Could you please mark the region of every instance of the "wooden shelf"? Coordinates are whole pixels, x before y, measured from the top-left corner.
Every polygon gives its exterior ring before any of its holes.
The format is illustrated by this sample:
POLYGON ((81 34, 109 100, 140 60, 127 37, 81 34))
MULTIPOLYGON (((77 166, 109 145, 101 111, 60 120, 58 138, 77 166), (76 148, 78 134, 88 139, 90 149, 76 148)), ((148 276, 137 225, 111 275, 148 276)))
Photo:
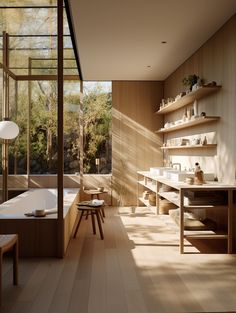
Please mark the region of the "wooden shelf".
POLYGON ((149 207, 150 206, 149 201, 144 199, 145 198, 139 197, 139 201, 143 203, 145 206, 149 207))
MULTIPOLYGON (((188 205, 188 201, 187 198, 184 198, 184 204, 183 209, 186 210, 194 210, 205 209, 203 210, 212 209, 227 209, 227 206, 225 205, 209 205, 205 204, 193 205, 188 205)), ((168 200, 177 206, 181 205, 180 204, 179 197, 179 192, 177 191, 170 191, 168 192, 158 192, 158 196, 162 197, 168 200)))
POLYGON ((138 185, 139 184, 143 186, 146 187, 145 182, 143 181, 138 181, 138 185))
POLYGON ((139 196, 139 201, 143 203, 145 206, 156 209, 156 206, 153 206, 149 204, 149 200, 145 200, 144 198, 140 197, 139 196))
POLYGON ((166 199, 177 206, 179 206, 180 202, 179 204, 179 193, 174 191, 169 191, 171 192, 158 192, 158 196, 162 197, 166 199))
POLYGON ((182 124, 177 125, 167 128, 163 128, 155 132, 158 133, 166 133, 182 129, 195 126, 198 125, 212 122, 217 121, 221 118, 218 116, 212 117, 214 116, 208 116, 204 117, 200 117, 194 120, 182 123, 182 124))
POLYGON ((228 239, 228 235, 226 234, 219 234, 212 232, 212 234, 203 234, 205 233, 201 234, 184 235, 184 238, 189 239, 196 239, 194 238, 199 239, 228 239))
POLYGON ((145 184, 145 182, 143 181, 138 181, 139 184, 152 191, 156 193, 156 187, 157 189, 156 185, 149 184, 145 184))
POLYGON ((148 200, 146 200, 141 197, 139 198, 138 198, 140 202, 141 202, 153 212, 151 213, 157 214, 157 207, 156 206, 152 206, 150 205, 148 200))
POLYGON ((184 205, 184 209, 194 210, 197 209, 197 210, 202 209, 206 210, 211 209, 227 209, 227 206, 225 205, 201 205, 203 204, 199 205, 186 205, 188 204, 184 205))
POLYGON ((164 150, 177 149, 209 149, 216 148, 217 146, 217 144, 208 144, 204 145, 192 145, 176 146, 170 146, 162 147, 160 148, 164 150))
POLYGON ((194 101, 207 96, 212 93, 217 91, 222 87, 220 86, 213 86, 209 87, 205 86, 207 87, 201 87, 198 89, 189 93, 181 98, 175 101, 168 104, 163 108, 156 112, 158 114, 165 114, 174 111, 178 109, 194 102, 194 101))

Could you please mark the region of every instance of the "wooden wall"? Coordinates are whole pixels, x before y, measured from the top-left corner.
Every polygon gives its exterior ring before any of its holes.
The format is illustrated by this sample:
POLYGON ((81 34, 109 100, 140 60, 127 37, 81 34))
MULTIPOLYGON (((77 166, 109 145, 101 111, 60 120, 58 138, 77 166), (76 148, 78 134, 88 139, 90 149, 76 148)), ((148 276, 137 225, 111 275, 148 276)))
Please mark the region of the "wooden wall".
POLYGON ((162 144, 162 138, 153 132, 162 126, 162 117, 154 114, 158 107, 160 102, 163 97, 163 82, 145 82, 123 81, 115 81, 112 85, 113 108, 112 149, 112 165, 113 183, 112 181, 113 196, 117 201, 118 205, 137 205, 137 170, 148 170, 152 166, 162 166, 163 158, 163 154, 160 148, 162 144))
MULTIPOLYGON (((23 175, 9 175, 8 180, 8 189, 16 189, 20 190, 23 189, 27 190, 29 188, 57 188, 57 175, 48 174, 50 175, 29 175, 31 176, 23 175)), ((89 188, 94 189, 102 185, 108 193, 99 196, 104 199, 107 205, 112 205, 112 175, 110 174, 105 175, 99 174, 84 174, 83 177, 83 185, 89 188)), ((64 188, 79 188, 80 180, 80 175, 73 175, 65 174, 64 177, 64 188)), ((82 200, 87 200, 91 198, 83 194, 82 200)), ((2 178, 0 174, 0 190, 2 187, 2 178)), ((10 190, 11 194, 13 194, 13 190, 10 190)))
MULTIPOLYGON (((98 187, 104 187, 107 193, 106 193, 99 195, 99 198, 105 200, 105 202, 107 205, 111 205, 113 204, 112 197, 112 175, 110 174, 102 174, 104 175, 96 174, 93 175, 89 174, 84 174, 83 177, 83 186, 86 188, 92 189, 96 189, 98 187)), ((91 196, 84 193, 81 193, 80 196, 81 196, 81 200, 90 200, 91 198, 91 196)))
MULTIPOLYGON (((197 136, 201 133, 211 133, 215 142, 217 143, 217 150, 206 153, 202 150, 198 155, 192 156, 183 151, 177 155, 172 156, 172 162, 181 162, 183 167, 193 167, 195 162, 199 161, 204 171, 215 171, 219 180, 228 183, 235 183, 236 159, 236 62, 236 38, 235 34, 236 26, 236 15, 234 15, 221 29, 172 74, 166 80, 164 86, 164 98, 175 97, 179 92, 184 90, 182 84, 183 77, 195 73, 209 82, 214 81, 223 86, 219 92, 199 101, 199 112, 205 111, 209 115, 221 116, 220 122, 216 123, 183 130, 178 133, 172 133, 165 138, 187 136, 193 134, 197 136)), ((183 111, 178 111, 165 117, 165 121, 170 120, 170 121, 181 118, 183 111)))

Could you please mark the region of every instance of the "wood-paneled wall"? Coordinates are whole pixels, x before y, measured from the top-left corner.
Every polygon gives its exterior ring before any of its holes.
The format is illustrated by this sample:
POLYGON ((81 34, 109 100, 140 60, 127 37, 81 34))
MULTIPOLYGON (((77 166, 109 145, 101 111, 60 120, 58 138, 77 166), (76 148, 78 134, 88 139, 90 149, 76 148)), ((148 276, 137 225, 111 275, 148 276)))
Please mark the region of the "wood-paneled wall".
MULTIPOLYGON (((192 133, 198 137, 198 134, 212 132, 217 145, 217 151, 213 153, 204 154, 204 152, 194 156, 186 155, 186 151, 182 151, 179 155, 172 155, 172 162, 181 162, 183 167, 193 167, 195 162, 199 161, 204 171, 215 171, 216 175, 220 181, 227 183, 234 183, 236 172, 236 104, 236 38, 235 34, 236 26, 236 15, 234 15, 223 27, 170 76, 166 80, 164 86, 164 98, 175 97, 179 92, 184 90, 182 84, 183 77, 195 73, 209 82, 214 81, 223 86, 219 92, 199 101, 199 112, 205 111, 209 115, 221 116, 220 122, 216 123, 183 130, 178 133, 166 135, 166 138, 171 137, 179 137, 191 135, 192 133)), ((165 117, 165 121, 179 119, 184 112, 179 111, 165 117)))
POLYGON ((154 114, 158 107, 163 95, 163 82, 114 81, 112 85, 113 106, 112 151, 113 196, 117 201, 118 205, 136 205, 137 201, 137 170, 147 170, 152 166, 161 166, 163 161, 163 154, 160 148, 162 144, 162 136, 158 136, 154 132, 162 126, 162 117, 154 114))
MULTIPOLYGON (((27 190, 29 188, 57 188, 57 175, 50 174, 52 175, 29 175, 31 176, 23 175, 9 175, 8 184, 8 188, 11 189, 11 195, 15 189, 19 190, 23 189, 27 190)), ((112 205, 112 175, 110 174, 105 175, 101 174, 86 174, 83 176, 84 186, 89 188, 94 189, 98 187, 103 186, 107 192, 101 196, 105 201, 107 205, 112 205)), ((66 174, 64 177, 64 188, 80 188, 80 175, 70 175, 66 174)), ((91 198, 83 194, 83 198, 80 200, 87 200, 91 198)), ((2 187, 2 180, 0 175, 0 190, 2 187)))

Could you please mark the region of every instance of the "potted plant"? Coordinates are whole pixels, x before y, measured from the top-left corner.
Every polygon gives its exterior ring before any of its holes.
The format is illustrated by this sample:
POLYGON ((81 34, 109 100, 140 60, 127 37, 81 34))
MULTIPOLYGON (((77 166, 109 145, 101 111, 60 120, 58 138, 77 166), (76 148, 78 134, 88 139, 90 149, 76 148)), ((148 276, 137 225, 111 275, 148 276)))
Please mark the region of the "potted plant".
POLYGON ((188 75, 188 76, 183 78, 182 82, 185 87, 187 87, 191 92, 193 85, 195 85, 197 83, 200 78, 200 77, 195 74, 190 74, 192 75, 188 75))

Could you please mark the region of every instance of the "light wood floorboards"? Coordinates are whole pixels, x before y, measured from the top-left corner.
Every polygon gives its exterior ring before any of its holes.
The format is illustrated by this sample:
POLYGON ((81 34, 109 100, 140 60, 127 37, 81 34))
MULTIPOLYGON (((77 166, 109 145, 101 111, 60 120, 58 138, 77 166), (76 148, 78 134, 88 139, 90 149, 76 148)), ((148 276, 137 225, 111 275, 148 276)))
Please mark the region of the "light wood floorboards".
MULTIPOLYGON (((223 254, 198 254, 195 248, 191 253, 180 255, 178 244, 178 231, 165 216, 156 216, 146 208, 139 208, 134 211, 130 208, 107 208, 104 229, 105 241, 100 240, 99 233, 92 236, 92 229, 90 220, 83 220, 76 238, 71 240, 66 257, 62 259, 21 259, 19 267, 19 286, 12 286, 12 275, 11 260, 5 259, 3 266, 3 303, 0 312, 9 313, 172 313, 181 312, 236 312, 236 256, 223 254)), ((189 243, 185 243, 191 248, 189 243)))

